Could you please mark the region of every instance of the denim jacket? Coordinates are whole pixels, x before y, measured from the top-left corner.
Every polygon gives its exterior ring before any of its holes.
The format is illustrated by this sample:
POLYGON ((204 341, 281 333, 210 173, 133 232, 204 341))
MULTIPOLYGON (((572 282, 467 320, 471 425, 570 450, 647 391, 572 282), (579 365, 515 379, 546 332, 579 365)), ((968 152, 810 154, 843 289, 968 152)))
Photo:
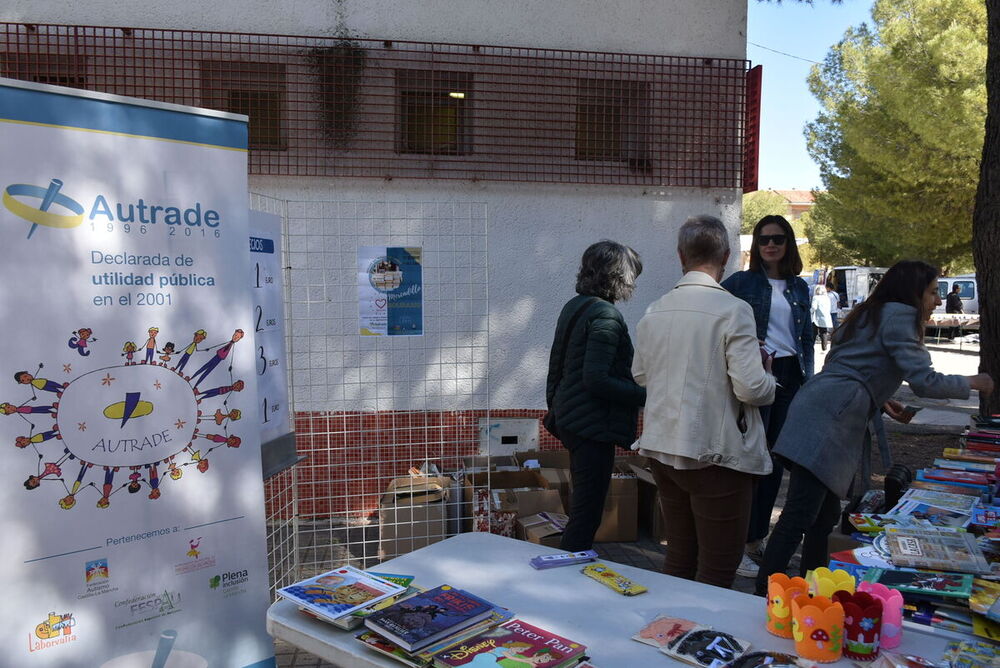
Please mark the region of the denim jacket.
MULTIPOLYGON (((796 343, 796 348, 803 379, 812 378, 814 371, 814 335, 810 312, 811 301, 807 284, 799 276, 790 279, 783 293, 791 308, 793 333, 796 343)), ((762 341, 766 338, 770 313, 772 289, 765 272, 747 270, 737 272, 723 281, 721 285, 734 295, 749 303, 754 313, 758 340, 762 341)))

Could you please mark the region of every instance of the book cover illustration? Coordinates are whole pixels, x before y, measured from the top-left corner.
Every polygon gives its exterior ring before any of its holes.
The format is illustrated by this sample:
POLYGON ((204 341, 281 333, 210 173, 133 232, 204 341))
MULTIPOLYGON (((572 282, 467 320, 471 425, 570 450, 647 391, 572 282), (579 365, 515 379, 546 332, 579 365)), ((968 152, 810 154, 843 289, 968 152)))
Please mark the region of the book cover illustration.
POLYGON ((460 667, 479 668, 552 668, 566 664, 583 655, 586 648, 581 644, 519 620, 514 619, 492 630, 478 635, 435 656, 435 666, 442 668, 456 668, 460 667))
POLYGON ((905 593, 928 595, 939 597, 968 598, 972 590, 973 576, 968 574, 925 571, 904 571, 872 568, 865 575, 865 582, 876 582, 905 593))
POLYGON ((963 488, 961 493, 953 493, 931 489, 915 489, 911 488, 904 493, 896 507, 903 503, 913 501, 969 514, 978 503, 978 498, 969 494, 967 488, 963 488))
POLYGON ((648 624, 637 632, 632 638, 637 641, 657 647, 673 646, 678 641, 687 633, 700 626, 691 620, 660 615, 655 618, 648 624))
POLYGON ((973 580, 972 589, 969 599, 969 609, 978 614, 983 615, 994 621, 1000 621, 1000 583, 977 578, 973 580))
POLYGON ((749 642, 735 637, 728 633, 703 627, 690 631, 671 647, 661 647, 660 651, 679 660, 698 666, 713 668, 729 663, 745 654, 751 646, 749 642))
POLYGON ((488 617, 457 632, 444 637, 423 647, 412 655, 429 663, 433 662, 434 655, 444 651, 484 632, 511 620, 514 616, 510 610, 497 606, 495 606, 488 617))
MULTIPOLYGON (((426 590, 421 587, 410 585, 402 593, 388 597, 331 621, 333 625, 344 630, 353 630, 362 626, 366 617, 395 603, 409 598, 426 590)), ((303 609, 303 612, 309 613, 303 609)))
POLYGON ((977 526, 991 529, 996 528, 998 523, 1000 523, 1000 507, 991 505, 978 507, 973 510, 972 515, 971 523, 977 526))
POLYGON ((908 501, 897 506, 897 510, 893 511, 893 517, 909 517, 937 527, 960 528, 967 526, 971 519, 971 513, 944 508, 917 501, 908 501))
POLYGON ((403 592, 405 587, 373 577, 362 571, 350 566, 343 566, 326 573, 277 590, 280 595, 322 618, 332 620, 350 613, 383 599, 403 592))
POLYGON ((886 541, 894 566, 977 573, 989 572, 989 565, 977 543, 973 535, 963 531, 944 529, 927 529, 886 527, 886 541))
POLYGON ((394 604, 383 610, 374 613, 365 619, 366 626, 410 651, 418 649, 442 636, 470 625, 489 615, 493 608, 493 604, 462 590, 445 584, 394 604))
POLYGON ((391 643, 372 631, 367 630, 355 636, 355 639, 365 645, 366 647, 398 661, 413 668, 422 668, 430 663, 414 656, 412 656, 397 645, 391 643))

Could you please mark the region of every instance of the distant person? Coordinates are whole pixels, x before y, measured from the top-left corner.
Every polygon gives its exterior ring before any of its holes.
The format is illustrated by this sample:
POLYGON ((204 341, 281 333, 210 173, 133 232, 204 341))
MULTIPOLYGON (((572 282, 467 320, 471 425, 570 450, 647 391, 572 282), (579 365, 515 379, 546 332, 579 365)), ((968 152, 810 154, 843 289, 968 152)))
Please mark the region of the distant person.
POLYGON ((832 317, 830 307, 830 301, 826 293, 826 288, 822 285, 815 285, 810 312, 813 326, 821 343, 821 348, 824 352, 827 350, 830 333, 833 327, 832 317))
MULTIPOLYGON (((946 298, 946 313, 951 314, 964 314, 964 305, 960 295, 961 289, 960 284, 954 283, 946 298)), ((961 326, 954 326, 949 329, 948 336, 949 340, 953 340, 961 334, 961 326)))
POLYGON ((628 447, 635 441, 639 408, 645 404, 646 390, 632 379, 633 346, 623 317, 614 304, 629 299, 642 269, 640 257, 632 248, 604 239, 588 247, 583 255, 576 282, 576 295, 565 304, 559 316, 550 355, 546 389, 546 401, 549 411, 545 424, 569 451, 572 486, 568 522, 559 546, 566 551, 589 550, 600 524, 613 469, 616 446, 628 447))
POLYGON ((744 555, 755 476, 768 474, 772 467, 764 426, 757 407, 774 401, 776 381, 766 370, 771 357, 763 365, 752 308, 718 284, 730 255, 728 233, 722 222, 712 216, 693 216, 681 226, 676 247, 684 274, 675 287, 649 307, 637 327, 633 375, 648 391, 639 453, 649 458, 664 515, 667 547, 663 571, 669 575, 730 588, 744 555))
POLYGON ((946 375, 934 371, 929 354, 923 343, 925 323, 941 300, 937 291, 938 269, 921 261, 900 261, 888 270, 866 300, 853 310, 833 335, 833 344, 822 371, 809 381, 792 401, 786 424, 772 452, 785 461, 791 473, 785 505, 768 541, 756 583, 756 593, 766 595, 768 576, 786 569, 801 540, 800 574, 829 563, 828 538, 841 513, 840 499, 846 498, 861 461, 869 452, 868 424, 881 410, 897 421, 908 422, 911 416, 900 403, 891 399, 904 380, 918 397, 967 399, 972 389, 985 394, 993 391, 994 381, 985 373, 972 376, 946 375))
POLYGON ((832 282, 829 282, 826 287, 830 303, 831 309, 832 328, 835 330, 837 328, 839 321, 840 295, 832 282))
MULTIPOLYGON (((773 356, 773 369, 778 385, 773 404, 760 408, 769 448, 776 442, 786 416, 788 407, 800 386, 813 375, 815 342, 810 314, 811 297, 809 287, 798 275, 803 267, 791 225, 783 216, 770 215, 762 218, 753 229, 748 270, 737 272, 722 282, 722 287, 751 305, 755 319, 757 337, 766 354, 773 356)), ((763 542, 769 531, 772 510, 782 481, 783 469, 777 462, 768 477, 759 480, 754 492, 753 506, 747 538, 747 556, 741 563, 737 573, 744 577, 756 577, 758 567, 752 558, 759 559, 763 552, 763 542)))

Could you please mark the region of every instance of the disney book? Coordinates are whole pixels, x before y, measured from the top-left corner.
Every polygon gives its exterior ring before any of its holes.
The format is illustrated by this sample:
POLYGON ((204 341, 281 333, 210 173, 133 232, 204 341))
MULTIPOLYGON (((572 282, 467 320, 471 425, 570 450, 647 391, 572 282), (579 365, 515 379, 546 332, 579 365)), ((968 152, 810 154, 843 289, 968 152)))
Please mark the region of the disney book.
POLYGON ((458 668, 464 666, 532 666, 536 668, 554 668, 575 664, 584 654, 586 647, 581 644, 517 619, 513 619, 492 630, 487 631, 456 645, 434 656, 434 668, 458 668))
POLYGON ((494 606, 489 602, 470 593, 447 585, 442 585, 394 604, 367 617, 364 622, 368 628, 411 653, 439 639, 455 633, 491 615, 494 606))
POLYGON ((278 594, 291 601, 320 619, 330 622, 384 599, 402 593, 406 588, 397 584, 375 577, 353 567, 346 565, 315 577, 278 589, 278 594))

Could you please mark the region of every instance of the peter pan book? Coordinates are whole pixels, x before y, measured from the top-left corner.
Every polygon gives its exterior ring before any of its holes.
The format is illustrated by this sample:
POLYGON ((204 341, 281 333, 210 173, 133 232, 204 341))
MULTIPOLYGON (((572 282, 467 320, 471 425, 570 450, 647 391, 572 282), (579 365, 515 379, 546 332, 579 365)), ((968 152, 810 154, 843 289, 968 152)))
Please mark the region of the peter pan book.
POLYGON ((973 575, 961 573, 950 573, 931 571, 906 571, 872 568, 867 571, 864 577, 865 582, 880 583, 890 588, 896 589, 903 593, 935 597, 966 598, 970 596, 972 589, 973 575))
POLYGON ((402 593, 405 587, 372 576, 356 568, 345 565, 321 575, 279 589, 278 594, 325 621, 332 621, 386 598, 402 593))
POLYGON ((394 604, 367 617, 364 622, 368 628, 410 652, 414 652, 439 639, 452 634, 489 616, 494 606, 489 602, 463 590, 445 584, 394 604))
POLYGON ((490 631, 485 632, 456 645, 434 656, 434 667, 439 668, 451 668, 486 665, 502 668, 556 668, 573 665, 583 656, 586 647, 579 643, 517 619, 513 619, 490 631))

